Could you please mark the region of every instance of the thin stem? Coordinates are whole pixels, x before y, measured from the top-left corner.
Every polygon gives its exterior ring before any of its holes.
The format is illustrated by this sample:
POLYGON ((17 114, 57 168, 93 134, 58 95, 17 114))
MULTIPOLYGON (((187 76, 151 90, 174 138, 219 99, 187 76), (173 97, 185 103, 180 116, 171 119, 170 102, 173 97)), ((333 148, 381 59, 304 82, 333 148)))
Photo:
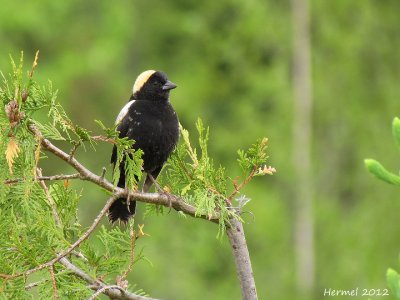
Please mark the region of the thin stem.
MULTIPOLYGON (((206 215, 196 215, 196 208, 188 204, 182 199, 176 196, 169 197, 164 193, 144 193, 131 191, 116 187, 104 178, 93 173, 85 167, 74 158, 55 146, 48 140, 46 139, 35 125, 31 124, 30 129, 39 139, 44 150, 52 153, 66 162, 76 170, 78 171, 82 180, 87 180, 113 193, 101 211, 85 234, 80 237, 76 242, 50 262, 37 267, 22 274, 27 275, 55 263, 59 261, 63 264, 75 269, 77 275, 88 282, 93 281, 88 275, 74 266, 67 263, 68 261, 65 257, 89 236, 115 200, 120 197, 131 197, 138 201, 167 206, 171 206, 176 210, 195 217, 200 217, 218 224, 219 216, 217 212, 210 216, 206 215)), ((243 299, 248 300, 257 300, 257 295, 253 273, 242 224, 237 219, 232 218, 227 226, 227 232, 237 267, 237 271, 241 287, 243 299)), ((103 292, 112 298, 121 299, 135 299, 143 300, 148 298, 140 296, 129 298, 126 293, 122 293, 119 289, 111 288, 105 288, 103 292)), ((235 186, 235 190, 228 199, 232 199, 254 176, 256 172, 256 167, 249 175, 239 186, 235 186)), ((105 285, 96 280, 94 288, 96 290, 104 287, 105 285)), ((5 275, 7 279, 11 275, 5 275)), ((4 277, 1 273, 0 277, 4 277)))
POLYGON ((54 259, 54 263, 58 261, 63 257, 67 255, 73 251, 76 248, 84 241, 87 239, 97 226, 101 220, 108 211, 111 206, 116 200, 122 196, 121 193, 116 193, 108 199, 106 203, 91 225, 90 226, 85 233, 66 250, 60 254, 54 259))
POLYGON ((47 268, 53 265, 61 259, 72 252, 76 248, 84 241, 88 238, 93 231, 114 202, 115 201, 122 196, 122 193, 116 193, 108 199, 105 205, 100 212, 91 225, 83 235, 77 240, 67 249, 59 254, 53 259, 34 268, 23 272, 16 273, 12 275, 0 274, 0 278, 11 279, 22 276, 27 276, 42 269, 47 268))
POLYGON ((74 250, 70 253, 76 257, 81 259, 87 262, 88 260, 81 252, 74 250))
POLYGON ((227 233, 231 246, 236 266, 237 273, 241 287, 242 297, 243 300, 258 300, 257 294, 256 287, 249 254, 245 237, 243 226, 241 222, 234 218, 230 219, 231 226, 227 228, 227 233))
POLYGON ((103 166, 101 176, 100 176, 103 180, 105 177, 105 176, 107 169, 104 167, 103 166))
POLYGON ((25 290, 27 291, 44 283, 48 281, 50 279, 43 279, 38 281, 27 285, 26 287, 25 285, 25 290))
POLYGON ((100 294, 104 293, 108 290, 115 289, 117 289, 121 291, 123 295, 125 294, 125 290, 120 287, 121 286, 115 285, 112 285, 108 286, 104 286, 97 290, 88 300, 93 300, 97 298, 100 294))
POLYGON ((118 278, 117 283, 121 283, 125 280, 127 276, 131 271, 134 263, 135 251, 134 252, 135 247, 136 235, 135 231, 131 228, 130 230, 131 242, 131 252, 129 264, 127 270, 118 278))
POLYGON ((54 272, 54 267, 52 264, 49 268, 49 272, 51 277, 53 290, 54 300, 58 300, 59 299, 57 289, 56 280, 54 272))
POLYGON ((69 156, 71 160, 74 156, 76 152, 76 151, 81 144, 80 142, 76 142, 73 146, 73 147, 70 152, 69 155, 69 156))
POLYGON ((52 153, 66 162, 80 173, 80 179, 89 181, 111 192, 121 193, 126 198, 133 198, 137 201, 170 207, 174 208, 177 211, 181 211, 184 213, 193 217, 202 218, 218 224, 219 216, 217 212, 210 216, 197 214, 197 208, 187 203, 182 199, 174 195, 169 196, 165 193, 145 193, 134 191, 129 191, 115 186, 110 182, 104 178, 95 174, 89 170, 73 157, 71 160, 69 155, 54 145, 44 137, 38 128, 32 123, 29 127, 32 132, 38 137, 41 142, 43 149, 52 153))
POLYGON ((252 178, 253 178, 256 173, 257 169, 257 166, 254 166, 254 167, 248 176, 237 186, 235 184, 235 189, 229 197, 228 198, 230 202, 236 194, 246 185, 247 185, 252 178))
MULTIPOLYGON (((45 193, 48 200, 50 206, 52 210, 53 215, 57 226, 61 228, 62 227, 61 220, 57 212, 56 205, 51 195, 47 186, 43 180, 40 180, 39 182, 45 193)), ((42 177, 42 173, 40 168, 37 168, 36 171, 38 178, 42 177)))
MULTIPOLYGON (((31 180, 47 181, 64 180, 77 179, 81 179, 81 175, 79 173, 75 173, 75 174, 66 175, 62 175, 44 176, 37 176, 36 179, 34 178, 31 180)), ((4 181, 4 184, 14 184, 16 183, 25 181, 27 179, 21 178, 16 178, 14 179, 9 179, 4 181)))
POLYGON ((116 141, 114 139, 105 137, 106 136, 93 136, 91 137, 93 140, 100 141, 108 143, 115 145, 116 143, 116 141))
POLYGON ((158 300, 153 298, 143 296, 132 293, 120 287, 115 285, 111 286, 107 285, 99 280, 93 278, 75 265, 71 263, 68 259, 64 257, 60 261, 61 264, 65 266, 68 270, 72 271, 73 275, 87 282, 93 290, 97 291, 101 288, 103 293, 112 299, 138 300, 158 300))

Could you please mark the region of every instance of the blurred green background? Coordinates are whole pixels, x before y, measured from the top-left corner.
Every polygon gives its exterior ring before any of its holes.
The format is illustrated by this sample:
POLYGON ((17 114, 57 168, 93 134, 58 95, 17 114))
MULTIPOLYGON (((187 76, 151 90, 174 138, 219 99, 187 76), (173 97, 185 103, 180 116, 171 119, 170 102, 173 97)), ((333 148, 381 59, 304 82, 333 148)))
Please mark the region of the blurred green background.
MULTIPOLYGON (((164 70, 179 87, 172 92, 172 101, 183 125, 194 133, 194 123, 199 115, 211 128, 210 151, 216 163, 225 165, 232 179, 240 174, 236 166, 236 149, 247 147, 258 138, 265 136, 270 140, 270 163, 279 171, 272 177, 256 178, 244 192, 253 200, 245 207, 255 215, 245 215, 247 237, 260 299, 299 299, 295 277, 294 226, 293 220, 297 178, 293 174, 293 141, 292 34, 290 1, 229 0, 211 1, 178 0, 114 1, 99 0, 77 1, 12 1, 0 0, 0 69, 6 73, 10 70, 9 53, 16 58, 24 51, 28 69, 36 50, 40 48, 40 58, 35 80, 45 83, 49 78, 59 90, 59 100, 77 123, 97 133, 101 131, 93 121, 98 118, 110 126, 130 95, 135 78, 144 69, 164 70)), ((363 158, 374 157, 393 169, 400 164, 399 154, 392 143, 390 126, 392 118, 399 115, 400 85, 400 1, 336 0, 332 1, 311 1, 312 77, 314 95, 312 157, 313 168, 316 283, 313 292, 308 298, 323 299, 323 289, 386 288, 385 273, 388 266, 397 267, 400 242, 398 190, 373 178, 364 168, 363 158)), ((150 236, 137 241, 152 265, 143 261, 136 265, 129 280, 155 297, 166 299, 240 299, 240 293, 231 252, 226 239, 216 240, 217 227, 201 220, 179 218, 175 212, 143 219, 144 205, 139 204, 137 222, 145 224, 145 230, 150 236)), ((105 196, 92 185, 74 182, 75 187, 83 189, 79 214, 83 224, 89 224, 105 201, 105 196)), ((78 157, 92 170, 100 174, 101 167, 108 165, 111 146, 100 144, 96 153, 80 151, 78 157)), ((62 163, 50 159, 45 172, 49 174, 72 171, 62 163)))

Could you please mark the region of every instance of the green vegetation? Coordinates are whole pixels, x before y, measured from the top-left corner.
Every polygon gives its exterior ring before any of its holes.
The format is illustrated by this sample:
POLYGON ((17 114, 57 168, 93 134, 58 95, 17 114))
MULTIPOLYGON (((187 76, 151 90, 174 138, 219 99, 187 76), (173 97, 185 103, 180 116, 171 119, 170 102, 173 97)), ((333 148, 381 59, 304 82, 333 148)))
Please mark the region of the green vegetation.
MULTIPOLYGON (((57 92, 53 91, 50 84, 45 88, 32 79, 38 60, 38 51, 25 83, 22 53, 18 67, 11 58, 13 70, 9 77, 3 76, 3 84, 0 88, 0 100, 5 108, 0 117, 1 138, 0 153, 5 153, 0 159, 2 168, 0 173, 1 189, 0 230, 7 233, 0 236, 0 292, 7 298, 28 298, 33 296, 31 289, 38 287, 39 298, 64 297, 70 299, 92 298, 102 292, 102 285, 114 282, 124 291, 131 288, 126 278, 136 263, 144 257, 142 250, 138 253, 135 240, 146 235, 143 231, 144 225, 139 225, 137 234, 134 228, 134 218, 125 226, 110 228, 103 227, 94 238, 92 232, 114 200, 121 196, 120 192, 114 190, 121 174, 118 165, 125 159, 126 180, 128 188, 135 192, 139 187, 139 182, 142 176, 143 150, 136 151, 131 148, 135 141, 119 137, 115 127, 106 128, 101 121, 97 121, 105 135, 92 136, 90 132, 72 122, 57 99, 57 92), (84 197, 71 187, 69 178, 86 180, 104 188, 104 196, 112 195, 88 229, 83 229, 77 214, 79 200, 84 197), (97 146, 96 141, 104 141, 116 146, 116 165, 112 171, 112 184, 107 182, 104 177, 107 168, 103 168, 102 178, 96 181, 93 174, 83 166, 75 158, 80 146, 89 152, 94 152, 97 146), (72 166, 79 173, 70 175, 57 174, 48 178, 42 174, 41 165, 49 152, 72 166), (48 141, 64 141, 72 149, 68 155, 48 141), (45 123, 38 121, 35 117, 40 110, 47 116, 45 123), (42 278, 36 282, 29 283, 34 275, 42 278), (65 180, 60 185, 56 180, 65 180)), ((233 182, 233 191, 228 195, 228 178, 222 166, 216 168, 207 151, 209 132, 199 118, 196 125, 199 136, 200 156, 191 144, 188 131, 181 127, 183 141, 172 155, 166 171, 165 190, 157 191, 172 201, 179 201, 192 208, 194 212, 180 209, 179 213, 215 221, 219 226, 218 236, 222 237, 230 223, 243 221, 239 213, 247 202, 240 200, 247 197, 240 192, 255 176, 273 174, 275 169, 265 165, 268 157, 266 153, 268 139, 264 138, 253 145, 246 151, 240 150, 238 161, 246 177, 238 184, 238 176, 233 182), (238 208, 232 205, 235 200, 239 202, 238 208)), ((152 211, 160 212, 159 203, 147 204, 146 216, 152 211)), ((134 294, 144 294, 141 289, 134 294)))
MULTIPOLYGON (((400 176, 394 174, 388 171, 377 161, 373 159, 366 159, 365 164, 369 172, 371 173, 381 180, 394 185, 400 186, 400 176)), ((388 284, 393 294, 396 299, 400 299, 400 276, 398 272, 393 269, 389 268, 386 275, 388 284)), ((392 123, 392 131, 393 137, 398 147, 400 146, 400 119, 396 117, 392 123)))
MULTIPOLYGON (((74 123, 95 133, 100 129, 92 120, 102 120, 106 127, 111 127, 122 106, 127 102, 136 76, 145 69, 159 69, 165 71, 178 88, 174 90, 171 99, 183 126, 193 135, 198 116, 211 128, 208 151, 216 167, 224 165, 226 174, 241 174, 235 150, 245 149, 259 138, 265 136, 269 138, 269 161, 278 171, 277 176, 255 178, 251 186, 242 191, 253 199, 244 208, 245 228, 260 299, 300 299, 295 288, 293 238, 293 197, 297 180, 293 175, 292 123, 293 119, 291 76, 291 6, 289 1, 205 1, 159 0, 137 1, 35 1, 28 2, 0 0, 0 68, 6 74, 11 73, 8 54, 16 58, 23 49, 27 62, 32 61, 36 50, 40 48, 41 60, 34 80, 45 83, 49 78, 59 90, 58 99, 74 123)), ((312 148, 316 269, 315 299, 320 299, 324 289, 387 288, 385 274, 388 267, 398 265, 400 227, 398 217, 400 206, 398 188, 374 179, 365 170, 363 163, 364 157, 378 157, 383 166, 399 166, 399 155, 389 146, 392 139, 387 120, 398 114, 400 97, 399 78, 400 62, 399 58, 400 41, 398 37, 400 2, 396 0, 380 1, 337 0, 333 1, 311 1, 312 73, 314 99, 312 148)), ((227 240, 215 239, 216 227, 191 218, 182 219, 174 213, 143 218, 145 205, 139 203, 136 224, 145 223, 146 236, 136 242, 153 266, 143 261, 136 263, 129 279, 153 296, 168 299, 238 299, 240 294, 227 240)), ((88 225, 104 204, 104 193, 91 186, 71 180, 71 184, 84 198, 79 201, 78 218, 84 226, 88 225)), ((79 151, 77 158, 99 175, 103 166, 108 167, 112 145, 98 144, 95 153, 79 151)), ((72 173, 71 168, 50 156, 42 165, 47 174, 72 173)), ((38 120, 44 124, 45 117, 38 112, 38 120)))

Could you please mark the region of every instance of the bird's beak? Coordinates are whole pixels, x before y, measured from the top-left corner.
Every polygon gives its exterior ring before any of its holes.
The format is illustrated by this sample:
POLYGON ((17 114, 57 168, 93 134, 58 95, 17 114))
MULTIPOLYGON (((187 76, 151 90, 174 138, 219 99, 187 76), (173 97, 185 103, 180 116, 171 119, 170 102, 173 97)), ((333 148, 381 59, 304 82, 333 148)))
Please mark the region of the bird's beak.
POLYGON ((177 85, 172 82, 168 80, 163 86, 162 89, 168 91, 166 90, 171 90, 177 87, 177 85))

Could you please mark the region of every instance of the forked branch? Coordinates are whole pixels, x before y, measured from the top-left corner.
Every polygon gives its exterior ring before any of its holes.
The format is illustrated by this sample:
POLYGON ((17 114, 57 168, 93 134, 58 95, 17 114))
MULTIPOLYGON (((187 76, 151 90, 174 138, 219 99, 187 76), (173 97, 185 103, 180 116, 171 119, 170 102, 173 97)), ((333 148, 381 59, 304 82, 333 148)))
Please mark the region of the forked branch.
MULTIPOLYGON (((171 207, 186 214, 195 217, 200 217, 218 224, 219 216, 217 212, 211 215, 198 215, 195 207, 189 204, 179 197, 163 193, 145 193, 133 191, 129 191, 115 186, 110 182, 105 179, 103 175, 99 176, 90 171, 73 156, 68 154, 57 147, 44 137, 37 127, 33 123, 28 127, 40 142, 42 149, 51 153, 63 160, 75 169, 79 173, 71 175, 68 179, 75 178, 89 181, 99 186, 112 193, 112 195, 87 231, 72 245, 52 260, 26 272, 9 275, 0 274, 0 277, 8 279, 23 275, 26 276, 32 273, 45 268, 52 267, 57 261, 72 270, 75 275, 90 283, 92 288, 96 291, 95 295, 103 293, 114 299, 122 299, 149 300, 149 298, 132 294, 120 287, 110 286, 92 278, 74 265, 65 257, 77 248, 82 242, 88 238, 103 217, 107 212, 112 203, 119 197, 131 197, 138 201, 171 207)), ((257 299, 257 293, 248 250, 242 224, 237 219, 232 218, 226 228, 228 237, 232 248, 242 292, 243 299, 248 300, 253 300, 257 299)), ((39 180, 46 180, 44 176, 39 176, 39 180)), ((241 189, 239 188, 231 195, 232 197, 241 189)), ((7 182, 9 184, 15 182, 15 179, 7 182)), ((54 177, 47 180, 58 180, 54 177)), ((255 176, 252 173, 250 177, 255 176)))

